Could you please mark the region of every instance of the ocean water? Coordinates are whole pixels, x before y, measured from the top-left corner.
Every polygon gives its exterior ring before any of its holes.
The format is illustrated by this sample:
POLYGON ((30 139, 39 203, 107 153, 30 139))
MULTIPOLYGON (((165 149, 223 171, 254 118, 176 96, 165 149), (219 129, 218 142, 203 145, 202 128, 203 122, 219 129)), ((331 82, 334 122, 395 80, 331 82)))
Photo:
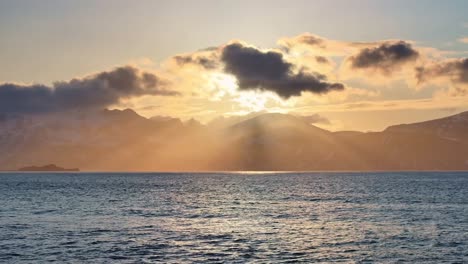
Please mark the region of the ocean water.
POLYGON ((133 174, 119 173, 0 173, 0 263, 42 263, 48 261, 72 263, 150 263, 154 262, 173 263, 327 263, 331 262, 354 263, 468 263, 468 173, 433 173, 164 173, 133 174))

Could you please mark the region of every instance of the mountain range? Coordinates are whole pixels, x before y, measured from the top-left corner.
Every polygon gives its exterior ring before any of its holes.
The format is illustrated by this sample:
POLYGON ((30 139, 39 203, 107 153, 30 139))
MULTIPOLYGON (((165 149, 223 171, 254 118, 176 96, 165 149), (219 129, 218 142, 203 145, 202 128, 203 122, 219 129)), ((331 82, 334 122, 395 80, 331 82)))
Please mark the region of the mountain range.
POLYGON ((38 115, 22 115, 16 114, 0 115, 0 170, 13 170, 27 166, 52 164, 84 170, 109 171, 216 171, 259 170, 310 171, 324 170, 328 171, 425 170, 468 170, 468 112, 430 121, 392 126, 380 132, 363 132, 349 131, 333 132, 317 127, 304 117, 277 113, 259 113, 240 117, 222 118, 205 125, 193 120, 185 122, 175 118, 167 117, 146 118, 129 109, 122 110, 80 111, 38 115))

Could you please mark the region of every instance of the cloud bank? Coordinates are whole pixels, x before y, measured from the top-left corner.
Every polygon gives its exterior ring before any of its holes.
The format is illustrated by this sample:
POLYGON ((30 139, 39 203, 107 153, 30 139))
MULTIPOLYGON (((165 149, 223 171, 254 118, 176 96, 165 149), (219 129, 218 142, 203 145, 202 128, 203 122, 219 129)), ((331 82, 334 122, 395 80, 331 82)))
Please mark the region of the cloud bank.
MULTIPOLYGON (((308 33, 295 36, 279 39, 276 47, 263 49, 239 40, 208 48, 171 56, 167 60, 157 64, 121 67, 83 78, 46 85, 0 84, 0 112, 36 113, 80 109, 116 107, 130 107, 150 115, 165 115, 183 118, 195 118, 206 121, 221 114, 228 115, 264 110, 285 112, 311 108, 314 113, 316 107, 331 108, 337 104, 362 105, 362 100, 376 100, 429 98, 441 97, 451 94, 468 95, 468 59, 454 57, 463 55, 438 50, 430 47, 417 46, 412 40, 381 40, 362 42, 330 39, 308 33), (139 70, 138 67, 157 67, 157 75, 139 70), (145 95, 163 95, 159 98, 141 97, 145 95)), ((352 108, 340 107, 340 111, 347 111, 352 108)), ((378 104, 380 108, 388 109, 384 104, 378 104)))
POLYGON ((152 95, 173 96, 178 94, 177 92, 163 88, 164 85, 156 75, 146 72, 141 72, 136 68, 129 66, 115 68, 111 71, 102 72, 95 75, 80 79, 73 79, 69 81, 57 82, 50 87, 45 85, 21 85, 9 83, 0 85, 0 113, 39 113, 72 110, 73 109, 83 109, 104 108, 117 103, 122 99, 146 95, 152 95))

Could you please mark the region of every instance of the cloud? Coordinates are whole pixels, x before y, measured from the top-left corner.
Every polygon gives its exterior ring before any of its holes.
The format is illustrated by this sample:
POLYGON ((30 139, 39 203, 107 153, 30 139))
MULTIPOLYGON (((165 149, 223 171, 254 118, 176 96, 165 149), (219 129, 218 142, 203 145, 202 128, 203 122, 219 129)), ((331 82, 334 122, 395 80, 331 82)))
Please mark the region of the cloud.
POLYGON ((224 47, 221 57, 221 61, 225 64, 224 71, 235 76, 240 90, 252 90, 271 91, 283 98, 287 99, 293 96, 299 96, 306 91, 317 94, 323 94, 335 90, 344 90, 344 85, 340 83, 328 83, 325 75, 313 73, 308 73, 301 70, 296 73, 293 72, 294 68, 293 64, 285 61, 281 53, 273 51, 264 52, 252 47, 248 47, 238 43, 233 43, 224 47))
POLYGON ((449 60, 442 62, 435 63, 427 66, 417 67, 416 70, 416 77, 419 83, 427 82, 433 79, 440 78, 447 78, 456 83, 463 84, 468 84, 468 58, 459 59, 449 60))
POLYGON ((323 37, 309 33, 305 33, 292 37, 286 37, 279 39, 277 43, 281 48, 283 50, 288 53, 294 52, 303 53, 309 53, 325 55, 342 55, 345 51, 343 43, 327 39, 323 37))
POLYGON ((330 63, 328 59, 326 57, 322 56, 315 56, 315 59, 317 63, 325 64, 329 64, 330 63))
POLYGON ((369 47, 373 47, 379 44, 378 42, 356 42, 344 41, 329 39, 324 37, 309 33, 305 33, 292 37, 286 37, 279 39, 277 43, 281 48, 287 52, 292 52, 320 54, 322 56, 340 56, 338 57, 349 55, 357 51, 362 48, 369 47))
POLYGON ((352 56, 347 59, 352 69, 363 69, 376 71, 386 75, 391 75, 394 71, 399 69, 403 65, 409 62, 414 61, 419 57, 419 52, 412 47, 410 43, 403 41, 399 41, 397 42, 389 42, 383 43, 378 46, 369 48, 369 47, 361 49, 357 54, 352 56))
POLYGON ((299 117, 304 120, 306 122, 310 124, 319 124, 330 125, 331 123, 329 119, 325 117, 318 114, 311 114, 313 115, 301 116, 299 117))
POLYGON ((179 93, 161 88, 165 84, 155 75, 148 72, 141 72, 136 68, 129 66, 115 68, 111 71, 102 72, 97 74, 80 79, 73 79, 69 81, 56 82, 51 87, 43 85, 22 85, 7 83, 0 85, 0 113, 39 113, 60 111, 76 109, 83 109, 104 108, 120 102, 119 100, 146 95, 156 95, 173 96, 179 93))
POLYGON ((464 58, 462 59, 452 59, 441 62, 438 62, 416 68, 416 77, 418 84, 421 84, 433 81, 439 80, 451 82, 454 86, 450 93, 455 96, 464 96, 468 95, 468 58, 464 58))
MULTIPOLYGON (((347 104, 346 108, 349 109, 358 109, 367 108, 373 106, 372 104, 368 103, 349 103, 351 104, 347 104)), ((389 105, 384 106, 387 107, 389 107, 389 105)))
POLYGON ((215 58, 211 58, 203 56, 187 55, 178 55, 173 57, 179 66, 183 66, 187 64, 193 64, 198 65, 204 68, 204 69, 211 70, 215 69, 218 67, 218 63, 215 58))
POLYGON ((324 48, 326 47, 326 40, 323 38, 319 36, 311 34, 305 34, 298 36, 297 42, 298 40, 299 42, 313 46, 316 46, 324 48))
POLYGON ((458 41, 462 43, 468 44, 468 37, 461 37, 463 38, 459 38, 458 41))

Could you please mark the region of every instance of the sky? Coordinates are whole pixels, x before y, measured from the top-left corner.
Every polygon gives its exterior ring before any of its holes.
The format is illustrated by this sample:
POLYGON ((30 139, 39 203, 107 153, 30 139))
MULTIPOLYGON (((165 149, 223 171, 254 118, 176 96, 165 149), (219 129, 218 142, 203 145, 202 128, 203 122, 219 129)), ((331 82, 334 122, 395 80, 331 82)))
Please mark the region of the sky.
POLYGON ((162 115, 208 122, 215 117, 247 114, 251 112, 278 112, 305 115, 319 114, 330 120, 324 127, 331 130, 381 130, 390 125, 432 119, 468 110, 468 31, 468 1, 187 1, 12 1, 0 0, 0 104, 0 112, 45 112, 94 107, 130 108, 147 117, 162 115))

